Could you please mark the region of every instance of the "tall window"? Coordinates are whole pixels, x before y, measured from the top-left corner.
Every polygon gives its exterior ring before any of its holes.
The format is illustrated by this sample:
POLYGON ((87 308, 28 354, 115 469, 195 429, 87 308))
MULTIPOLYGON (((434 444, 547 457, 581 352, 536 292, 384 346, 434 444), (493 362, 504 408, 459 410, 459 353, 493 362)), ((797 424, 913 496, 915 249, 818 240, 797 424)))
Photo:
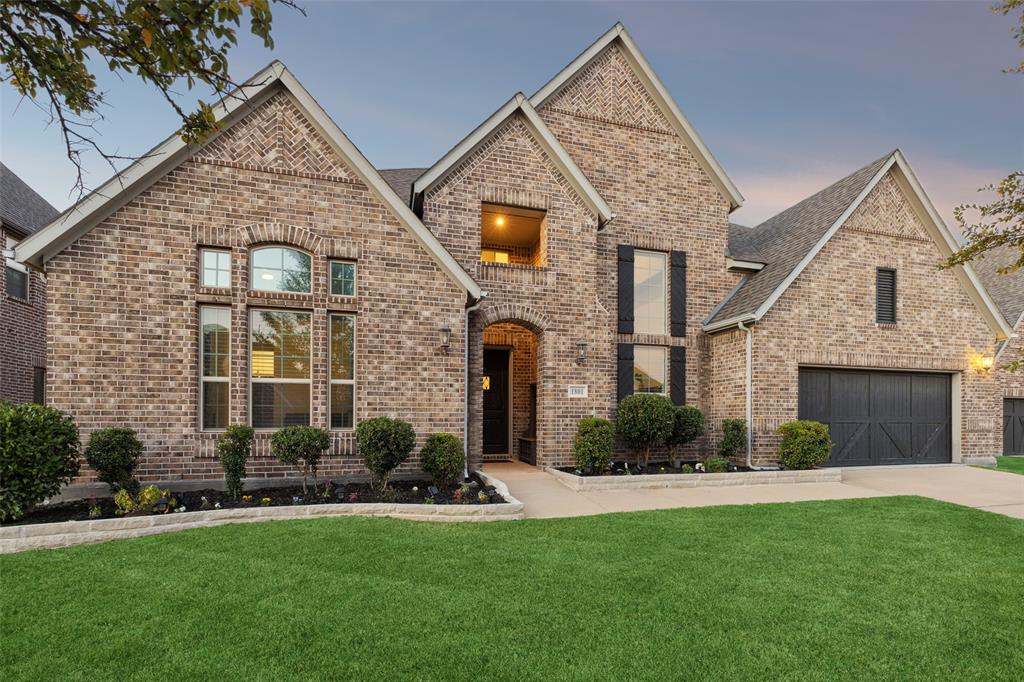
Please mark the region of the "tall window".
MULTIPOLYGON (((6 287, 8 296, 25 300, 29 300, 29 274, 27 268, 23 265, 11 259, 5 260, 6 274, 6 287)), ((17 246, 17 241, 10 237, 6 237, 5 249, 12 250, 17 246)))
POLYGON ((338 295, 351 296, 355 295, 356 264, 351 262, 341 262, 339 261, 330 263, 330 291, 332 295, 338 295))
POLYGON ((307 312, 252 310, 251 314, 250 333, 251 423, 254 428, 277 428, 293 425, 306 425, 310 424, 311 364, 311 315, 307 312))
POLYGON ((896 270, 888 268, 877 268, 876 273, 876 322, 882 324, 896 324, 896 270))
POLYGON ((201 249, 201 266, 202 270, 201 279, 202 287, 218 287, 225 288, 230 287, 230 252, 226 250, 208 249, 201 249))
POLYGON ((348 315, 332 315, 330 319, 330 428, 335 429, 345 429, 352 428, 354 424, 354 393, 355 375, 354 368, 355 352, 355 317, 348 315))
POLYGON ((666 273, 667 269, 667 258, 665 253, 652 252, 636 250, 634 256, 634 309, 635 322, 634 332, 641 334, 667 334, 667 307, 666 299, 667 285, 666 273))
POLYGON ((200 403, 201 425, 204 430, 213 430, 227 428, 229 417, 230 322, 231 312, 229 308, 204 306, 200 309, 201 329, 201 392, 200 403))
POLYGON ((667 349, 664 347, 636 345, 634 349, 634 380, 633 393, 644 393, 667 394, 667 349))
POLYGON ((251 258, 250 288, 256 290, 286 292, 311 292, 311 256, 301 251, 284 247, 264 247, 252 251, 251 258))

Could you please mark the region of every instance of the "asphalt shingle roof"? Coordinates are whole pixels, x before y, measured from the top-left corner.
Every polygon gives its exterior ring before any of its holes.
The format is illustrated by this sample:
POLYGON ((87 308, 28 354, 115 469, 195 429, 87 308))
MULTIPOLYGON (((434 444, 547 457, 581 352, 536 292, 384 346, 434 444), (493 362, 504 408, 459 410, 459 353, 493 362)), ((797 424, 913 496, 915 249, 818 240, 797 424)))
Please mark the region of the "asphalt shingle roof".
POLYGON ((398 168, 396 169, 382 169, 378 171, 386 182, 396 193, 403 202, 407 204, 410 202, 412 191, 412 186, 416 179, 429 169, 423 168, 398 168))
POLYGON ((0 163, 0 222, 25 234, 31 234, 57 217, 61 213, 33 190, 4 164, 0 163))
POLYGON ((1012 245, 1003 245, 990 250, 981 258, 972 262, 971 266, 978 275, 987 290, 1011 327, 1014 326, 1024 311, 1024 268, 1003 274, 997 273, 998 268, 1009 266, 1017 262, 1022 256, 1020 248, 1012 245))
POLYGON ((753 228, 745 228, 731 223, 729 227, 729 253, 733 257, 767 263, 762 270, 746 276, 740 285, 709 321, 713 322, 753 313, 764 303, 861 193, 871 180, 892 157, 892 152, 858 170, 753 228))

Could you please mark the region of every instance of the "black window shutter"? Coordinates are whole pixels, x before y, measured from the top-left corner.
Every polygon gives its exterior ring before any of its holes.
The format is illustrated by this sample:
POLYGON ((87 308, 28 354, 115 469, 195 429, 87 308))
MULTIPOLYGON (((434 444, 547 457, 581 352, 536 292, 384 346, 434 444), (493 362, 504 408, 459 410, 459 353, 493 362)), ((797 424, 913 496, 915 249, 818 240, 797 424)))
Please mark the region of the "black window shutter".
POLYGON ((625 334, 632 334, 634 330, 634 246, 621 244, 618 247, 618 333, 625 334))
POLYGON ((896 270, 888 268, 878 268, 876 272, 876 322, 882 324, 896 324, 896 270))
POLYGON ((619 402, 633 393, 634 353, 634 348, 632 344, 618 344, 617 357, 617 399, 619 402))
POLYGON ((671 287, 670 291, 671 313, 671 335, 675 337, 685 337, 686 330, 686 253, 679 251, 671 251, 671 287))
POLYGON ((686 402, 686 348, 681 346, 673 346, 670 350, 670 397, 673 404, 678 405, 684 405, 686 402))

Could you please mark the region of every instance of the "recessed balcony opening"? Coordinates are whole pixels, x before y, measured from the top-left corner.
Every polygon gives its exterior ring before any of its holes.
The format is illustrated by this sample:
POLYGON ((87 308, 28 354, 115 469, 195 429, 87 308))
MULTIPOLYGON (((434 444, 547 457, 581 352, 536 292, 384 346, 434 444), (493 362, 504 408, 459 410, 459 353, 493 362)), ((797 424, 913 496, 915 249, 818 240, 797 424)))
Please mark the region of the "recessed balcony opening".
POLYGON ((481 244, 480 261, 487 263, 526 266, 546 267, 546 215, 544 211, 484 203, 481 208, 481 244))

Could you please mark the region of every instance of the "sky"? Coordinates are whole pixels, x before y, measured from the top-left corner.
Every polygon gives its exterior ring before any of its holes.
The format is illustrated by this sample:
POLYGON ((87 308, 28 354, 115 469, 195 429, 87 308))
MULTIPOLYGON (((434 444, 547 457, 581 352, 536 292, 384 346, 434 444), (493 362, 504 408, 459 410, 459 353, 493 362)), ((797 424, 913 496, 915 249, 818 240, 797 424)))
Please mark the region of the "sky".
MULTIPOLYGON (((745 197, 745 205, 732 214, 735 222, 752 226, 897 147, 903 150, 940 212, 951 226, 954 205, 979 199, 976 189, 1024 166, 1024 76, 1003 74, 1002 69, 1022 59, 1011 34, 1012 19, 991 13, 988 2, 899 2, 512 3, 400 2, 350 3, 300 0, 308 16, 281 7, 275 8, 273 52, 247 35, 231 54, 233 77, 243 81, 273 59, 281 59, 377 168, 429 166, 519 90, 530 95, 620 19, 695 128, 745 197)), ((0 159, 60 210, 73 203, 74 173, 56 127, 47 128, 45 115, 6 85, 0 86, 0 159)), ((181 124, 153 90, 129 77, 121 79, 95 68, 108 102, 96 130, 105 150, 140 156, 181 124)), ((100 158, 86 158, 86 185, 95 189, 111 172, 100 158)), ((189 108, 210 93, 195 89, 179 98, 189 108)))

